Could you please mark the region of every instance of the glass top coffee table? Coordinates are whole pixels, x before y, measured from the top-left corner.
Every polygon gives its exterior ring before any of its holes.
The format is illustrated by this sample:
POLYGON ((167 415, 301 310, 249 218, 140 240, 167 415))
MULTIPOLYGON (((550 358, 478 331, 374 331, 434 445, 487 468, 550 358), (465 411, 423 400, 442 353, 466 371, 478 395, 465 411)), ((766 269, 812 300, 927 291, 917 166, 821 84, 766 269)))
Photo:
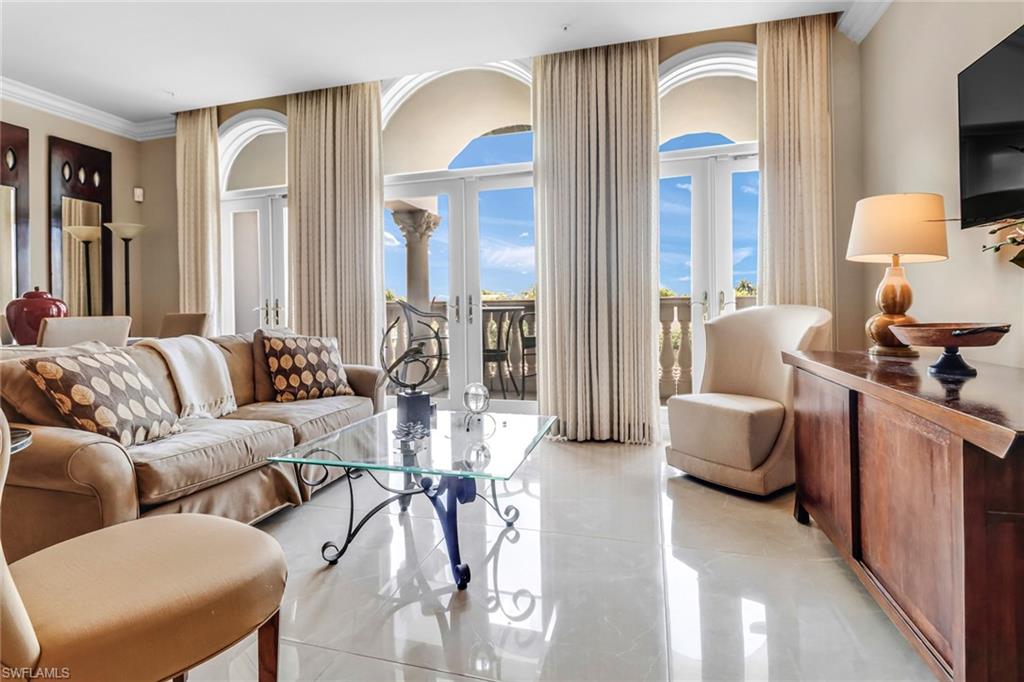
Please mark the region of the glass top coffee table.
POLYGON ((349 488, 350 507, 347 532, 340 546, 332 541, 325 542, 320 550, 324 560, 335 565, 367 521, 396 500, 402 511, 407 511, 412 495, 423 494, 430 500, 441 523, 455 582, 459 589, 465 589, 470 579, 470 568, 460 560, 457 519, 458 506, 481 498, 511 527, 520 514, 514 506, 499 507, 494 482, 509 480, 552 426, 556 418, 536 415, 437 411, 435 426, 428 431, 412 432, 399 428, 396 409, 390 409, 298 446, 269 460, 295 464, 299 476, 311 487, 325 482, 330 468, 344 468, 349 488), (364 472, 390 495, 356 522, 352 480, 364 472), (392 489, 378 478, 379 471, 404 473, 404 488, 392 489), (477 491, 477 479, 490 483, 490 499, 477 491))

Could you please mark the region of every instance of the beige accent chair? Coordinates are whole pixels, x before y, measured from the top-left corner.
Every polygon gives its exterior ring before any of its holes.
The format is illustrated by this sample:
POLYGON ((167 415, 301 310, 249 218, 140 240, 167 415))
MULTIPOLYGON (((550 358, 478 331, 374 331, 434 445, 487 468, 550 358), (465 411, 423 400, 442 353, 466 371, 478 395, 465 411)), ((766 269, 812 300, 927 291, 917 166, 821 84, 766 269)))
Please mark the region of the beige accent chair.
POLYGON ((38 332, 37 343, 38 347, 63 347, 89 341, 98 341, 115 347, 126 346, 132 319, 128 316, 80 316, 82 317, 43 318, 38 332))
POLYGON ((754 307, 720 317, 706 324, 707 353, 700 394, 672 396, 668 401, 670 443, 665 450, 668 463, 700 479, 757 495, 767 495, 792 484, 795 480, 793 430, 793 369, 782 363, 781 352, 825 349, 830 342, 831 314, 823 309, 809 306, 783 305, 754 307))
POLYGON ((208 331, 208 313, 169 313, 164 315, 159 332, 159 338, 167 338, 187 335, 206 336, 208 331))
MULTIPOLYGON (((260 682, 277 679, 278 613, 286 581, 286 564, 282 549, 269 534, 235 521, 209 515, 181 514, 141 519, 105 528, 57 544, 8 565, 0 548, 0 656, 5 680, 58 676, 80 681, 185 679, 187 671, 256 631, 258 636, 260 682)), ((11 456, 8 422, 0 413, 0 491, 5 480, 11 456)))

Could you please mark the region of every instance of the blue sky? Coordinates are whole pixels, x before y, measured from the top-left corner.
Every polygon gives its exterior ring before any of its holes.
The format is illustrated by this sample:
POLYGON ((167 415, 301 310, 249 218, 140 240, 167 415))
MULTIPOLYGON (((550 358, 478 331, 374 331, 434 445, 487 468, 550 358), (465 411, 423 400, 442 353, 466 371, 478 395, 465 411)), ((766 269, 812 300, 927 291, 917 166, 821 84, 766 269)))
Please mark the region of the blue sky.
MULTIPOLYGON (((481 289, 514 295, 523 292, 536 283, 533 188, 482 191, 479 202, 481 289)), ((662 179, 660 183, 661 201, 660 279, 662 285, 683 296, 690 293, 692 185, 688 176, 662 179)), ((733 220, 734 283, 744 278, 756 282, 758 171, 733 174, 733 220)), ((480 137, 470 142, 452 161, 448 168, 455 169, 532 160, 532 131, 480 137)), ((430 242, 430 276, 431 296, 448 297, 448 196, 442 194, 438 199, 438 212, 442 219, 430 242)), ((389 212, 385 212, 385 285, 399 296, 406 296, 406 270, 404 240, 389 212)), ((732 142, 725 137, 712 133, 699 133, 679 137, 662 144, 661 151, 701 147, 732 142)))

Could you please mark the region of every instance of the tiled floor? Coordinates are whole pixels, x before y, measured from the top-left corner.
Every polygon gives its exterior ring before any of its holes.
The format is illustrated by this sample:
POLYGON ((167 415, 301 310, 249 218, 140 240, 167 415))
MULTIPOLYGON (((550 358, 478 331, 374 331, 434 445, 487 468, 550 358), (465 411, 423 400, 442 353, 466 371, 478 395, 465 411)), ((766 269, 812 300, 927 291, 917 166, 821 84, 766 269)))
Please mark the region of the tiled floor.
MULTIPOLYGON (((461 548, 474 576, 467 591, 458 593, 452 584, 440 526, 428 501, 417 497, 406 516, 396 506, 372 519, 336 567, 326 566, 318 553, 323 540, 335 538, 347 519, 348 491, 343 481, 330 486, 305 507, 284 511, 261 525, 282 543, 289 560, 289 579, 282 611, 281 679, 421 681, 460 680, 933 680, 931 675, 817 530, 796 524, 791 517, 792 493, 763 502, 706 486, 665 466, 660 448, 568 444, 544 441, 512 481, 499 487, 501 501, 517 505, 522 513, 516 529, 509 529, 480 501, 460 507, 461 548)), ((251 638, 192 672, 190 680, 255 680, 256 642, 251 638)), ((366 510, 385 495, 366 477, 355 482, 357 506, 366 510)))

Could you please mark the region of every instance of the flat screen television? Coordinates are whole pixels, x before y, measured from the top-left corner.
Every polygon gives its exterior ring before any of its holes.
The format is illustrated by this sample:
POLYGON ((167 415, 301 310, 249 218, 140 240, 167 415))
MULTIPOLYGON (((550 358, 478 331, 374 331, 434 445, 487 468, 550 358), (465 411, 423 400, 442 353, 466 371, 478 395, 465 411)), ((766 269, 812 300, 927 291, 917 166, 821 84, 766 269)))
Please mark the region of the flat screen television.
POLYGON ((1022 26, 959 74, 959 131, 961 224, 962 228, 986 225, 1009 219, 1024 219, 1024 26, 1022 26))

